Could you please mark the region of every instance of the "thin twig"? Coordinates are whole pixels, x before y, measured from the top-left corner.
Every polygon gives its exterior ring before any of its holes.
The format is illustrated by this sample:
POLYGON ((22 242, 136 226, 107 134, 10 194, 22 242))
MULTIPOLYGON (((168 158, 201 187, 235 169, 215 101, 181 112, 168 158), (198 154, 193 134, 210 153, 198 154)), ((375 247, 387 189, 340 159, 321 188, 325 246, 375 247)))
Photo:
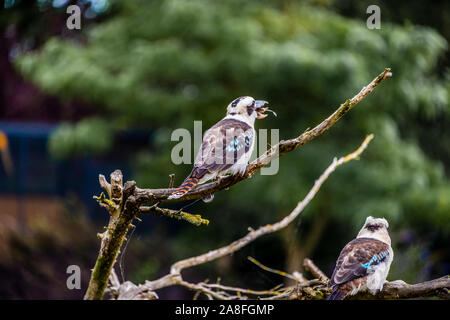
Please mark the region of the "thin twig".
POLYGON ((401 280, 394 281, 385 283, 382 290, 374 296, 363 292, 351 298, 360 299, 401 299, 420 298, 432 296, 436 296, 445 299, 450 300, 450 275, 446 275, 446 276, 426 282, 415 284, 408 284, 401 280))
POLYGON ((189 213, 179 210, 173 210, 165 208, 161 208, 156 206, 143 206, 139 208, 142 215, 146 213, 159 216, 164 216, 181 220, 188 222, 197 226, 205 225, 209 225, 209 220, 203 218, 199 215, 193 215, 189 213))
POLYGON ((195 284, 184 281, 180 281, 178 284, 187 288, 194 291, 200 291, 217 299, 222 300, 235 300, 237 297, 232 298, 228 295, 218 292, 212 290, 201 284, 195 284))
POLYGON ((264 265, 252 257, 250 256, 246 257, 253 263, 262 269, 269 272, 277 274, 281 276, 289 278, 295 281, 299 280, 298 279, 292 275, 286 272, 271 268, 264 265))
POLYGON ((274 296, 261 298, 261 300, 279 300, 283 299, 288 298, 292 295, 292 291, 293 293, 295 289, 294 287, 290 287, 289 290, 285 290, 287 291, 277 296, 274 296))

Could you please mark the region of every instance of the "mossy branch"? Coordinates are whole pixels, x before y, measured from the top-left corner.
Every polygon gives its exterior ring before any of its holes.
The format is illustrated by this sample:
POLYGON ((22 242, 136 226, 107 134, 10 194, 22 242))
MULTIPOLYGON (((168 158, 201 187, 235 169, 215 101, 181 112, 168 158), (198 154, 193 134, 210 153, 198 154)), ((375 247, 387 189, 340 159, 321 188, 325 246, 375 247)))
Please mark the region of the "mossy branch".
POLYGON ((142 214, 150 214, 158 216, 165 216, 167 217, 185 221, 197 226, 205 225, 209 225, 209 220, 203 218, 199 215, 195 215, 179 210, 173 210, 165 208, 161 208, 155 205, 153 206, 145 207, 141 207, 140 210, 142 214))

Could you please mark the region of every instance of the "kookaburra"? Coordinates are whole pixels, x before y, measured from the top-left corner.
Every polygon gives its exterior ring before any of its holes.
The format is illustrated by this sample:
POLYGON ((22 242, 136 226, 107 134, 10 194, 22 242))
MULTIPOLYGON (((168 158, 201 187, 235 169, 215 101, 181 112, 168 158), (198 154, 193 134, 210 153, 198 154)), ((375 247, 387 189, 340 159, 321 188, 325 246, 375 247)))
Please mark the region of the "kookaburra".
POLYGON ((360 291, 368 291, 375 296, 377 291, 382 289, 387 277, 394 256, 388 231, 389 223, 383 218, 375 218, 368 216, 364 225, 355 239, 348 243, 343 249, 340 254, 331 278, 329 284, 333 289, 327 300, 341 300, 350 295, 354 295, 360 291))
POLYGON ((267 101, 257 100, 249 96, 245 96, 234 99, 227 107, 227 112, 226 116, 211 128, 205 132, 202 143, 194 161, 194 166, 191 172, 181 185, 167 198, 170 199, 176 199, 181 197, 188 192, 198 184, 229 174, 233 175, 238 174, 243 175, 253 150, 256 133, 254 127, 255 119, 261 119, 266 117, 265 111, 272 111, 265 107, 267 101))

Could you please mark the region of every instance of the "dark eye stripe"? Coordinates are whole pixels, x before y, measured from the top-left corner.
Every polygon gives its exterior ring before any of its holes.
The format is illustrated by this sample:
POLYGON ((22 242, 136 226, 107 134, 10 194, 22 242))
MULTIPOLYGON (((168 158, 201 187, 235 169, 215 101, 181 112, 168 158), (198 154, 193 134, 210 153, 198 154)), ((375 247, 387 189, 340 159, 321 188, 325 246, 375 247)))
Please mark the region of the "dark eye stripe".
POLYGON ((383 225, 375 224, 370 224, 366 226, 366 230, 367 229, 372 232, 373 232, 381 228, 382 226, 383 225))
POLYGON ((232 107, 236 107, 240 100, 241 102, 242 98, 243 97, 238 97, 240 98, 236 98, 231 104, 232 107))

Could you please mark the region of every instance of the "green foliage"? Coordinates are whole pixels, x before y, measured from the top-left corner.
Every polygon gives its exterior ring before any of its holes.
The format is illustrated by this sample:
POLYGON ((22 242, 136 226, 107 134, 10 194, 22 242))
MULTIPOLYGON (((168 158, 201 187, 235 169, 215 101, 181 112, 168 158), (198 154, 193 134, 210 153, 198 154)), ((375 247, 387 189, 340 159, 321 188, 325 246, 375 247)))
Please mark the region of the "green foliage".
MULTIPOLYGON (((197 205, 191 210, 211 213, 211 225, 200 232, 196 229, 197 241, 212 249, 211 240, 223 242, 242 234, 248 227, 272 222, 293 208, 333 158, 353 151, 368 133, 375 133, 375 139, 359 162, 348 164, 333 175, 305 212, 305 219, 319 211, 346 225, 349 236, 342 240, 342 245, 350 239, 368 215, 387 217, 393 229, 409 224, 422 225, 448 233, 450 215, 449 184, 444 163, 429 156, 435 153, 449 155, 448 143, 435 142, 431 153, 428 137, 437 136, 433 127, 424 131, 419 120, 449 119, 450 88, 448 78, 442 79, 436 71, 437 62, 449 47, 444 38, 430 28, 412 25, 396 25, 383 22, 381 30, 368 30, 364 21, 345 18, 323 8, 290 2, 174 0, 160 1, 137 1, 112 2, 114 14, 104 21, 85 30, 86 44, 53 38, 37 53, 23 55, 17 61, 17 69, 46 91, 68 99, 81 97, 98 108, 99 118, 85 120, 75 125, 64 125, 51 137, 50 150, 57 156, 103 152, 113 147, 113 135, 116 130, 134 127, 155 129, 152 149, 144 145, 134 160, 135 178, 140 187, 167 187, 169 173, 176 172, 175 182, 179 184, 190 169, 190 165, 175 166, 170 162, 171 131, 182 126, 193 132, 193 121, 201 119, 205 130, 223 117, 226 105, 236 96, 249 95, 269 101, 279 115, 258 122, 257 127, 280 128, 280 139, 296 136, 328 116, 341 103, 355 94, 386 67, 392 67, 393 77, 383 83, 367 98, 326 134, 309 144, 281 158, 279 174, 272 176, 256 176, 216 195, 214 202, 208 205, 197 205)), ((449 130, 440 134, 439 141, 450 141, 449 130)), ((187 257, 192 246, 185 244, 187 257)))
POLYGON ((113 144, 113 133, 111 125, 102 119, 98 118, 87 118, 74 125, 68 124, 63 124, 58 127, 49 140, 49 150, 55 157, 62 158, 77 155, 99 155, 110 149, 113 144))

